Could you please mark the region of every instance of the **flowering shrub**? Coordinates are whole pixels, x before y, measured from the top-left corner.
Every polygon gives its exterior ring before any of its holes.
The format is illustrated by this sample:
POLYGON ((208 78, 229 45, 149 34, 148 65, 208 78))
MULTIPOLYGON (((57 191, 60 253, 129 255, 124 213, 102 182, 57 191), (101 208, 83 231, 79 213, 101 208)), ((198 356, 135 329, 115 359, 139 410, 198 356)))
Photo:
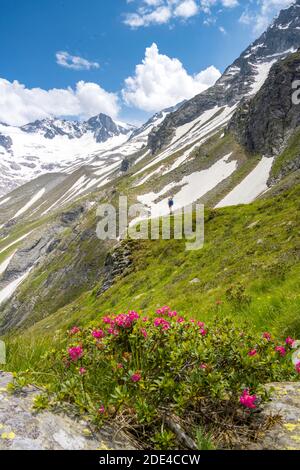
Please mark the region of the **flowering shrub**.
POLYGON ((239 329, 228 319, 217 319, 211 325, 181 316, 166 306, 157 310, 154 315, 147 317, 131 310, 126 314, 104 316, 87 328, 73 327, 66 336, 64 350, 51 354, 52 368, 57 377, 54 389, 57 400, 73 403, 99 421, 126 415, 136 430, 141 429, 144 437, 148 433, 148 443, 160 431, 164 413, 169 412, 192 422, 190 429, 199 424, 213 411, 218 410, 218 427, 224 417, 244 414, 245 420, 268 397, 263 385, 269 381, 294 380, 300 371, 300 364, 293 366, 291 359, 293 340, 286 338, 284 347, 279 344, 266 332, 257 336, 249 333, 249 328, 239 329))

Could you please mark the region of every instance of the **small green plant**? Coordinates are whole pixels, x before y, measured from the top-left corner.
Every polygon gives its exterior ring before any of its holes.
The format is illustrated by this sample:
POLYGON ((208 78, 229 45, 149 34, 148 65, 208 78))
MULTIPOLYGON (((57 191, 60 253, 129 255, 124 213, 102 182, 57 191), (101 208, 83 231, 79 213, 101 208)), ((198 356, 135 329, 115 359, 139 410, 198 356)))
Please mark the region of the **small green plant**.
POLYGON ((35 397, 33 401, 33 409, 37 411, 41 411, 47 409, 49 406, 49 397, 45 394, 40 394, 35 397))
POLYGON ((196 432, 196 439, 197 449, 200 450, 215 450, 215 447, 212 441, 212 437, 210 433, 206 433, 203 429, 202 427, 199 427, 196 432))
POLYGON ((175 436, 173 432, 167 429, 162 429, 161 431, 156 433, 151 439, 151 440, 154 444, 155 449, 160 450, 167 450, 165 449, 171 450, 175 448, 176 447, 176 443, 175 436))
POLYGON ((246 293, 246 289, 244 285, 240 283, 230 286, 226 291, 226 297, 229 302, 233 304, 234 304, 235 307, 239 307, 244 306, 250 304, 251 300, 251 297, 247 294, 246 293))

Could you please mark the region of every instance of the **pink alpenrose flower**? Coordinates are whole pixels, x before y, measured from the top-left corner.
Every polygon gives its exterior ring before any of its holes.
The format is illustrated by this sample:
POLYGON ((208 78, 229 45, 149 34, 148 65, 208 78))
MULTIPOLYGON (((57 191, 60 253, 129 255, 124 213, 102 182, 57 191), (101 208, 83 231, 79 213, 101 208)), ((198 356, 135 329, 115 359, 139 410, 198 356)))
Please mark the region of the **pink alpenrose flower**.
POLYGON ((253 349, 248 352, 248 356, 252 357, 257 355, 257 350, 255 349, 253 349))
POLYGON ((295 341, 293 338, 289 337, 287 337, 285 341, 286 345, 290 346, 291 347, 292 347, 295 341))
POLYGON ((141 328, 140 333, 141 331, 141 333, 144 337, 145 338, 149 337, 148 336, 147 330, 145 328, 141 328))
POLYGON ((74 335, 80 332, 80 328, 76 326, 75 326, 70 330, 69 334, 70 332, 70 335, 74 335))
POLYGON ((96 339, 100 339, 104 337, 105 335, 104 331, 101 329, 97 329, 99 330, 93 330, 92 332, 92 336, 96 339))
POLYGON ((275 349, 276 353, 277 351, 283 358, 286 354, 286 349, 282 346, 276 346, 275 349))
POLYGON ((141 374, 139 373, 134 373, 131 377, 132 382, 136 383, 140 381, 141 379, 141 374))
POLYGON ((262 336, 262 337, 268 341, 271 341, 271 334, 267 332, 264 332, 262 336))
POLYGON ((72 361, 76 361, 82 357, 83 355, 83 348, 80 346, 75 346, 77 347, 73 347, 69 348, 68 352, 70 357, 72 361))
POLYGON ((255 403, 257 399, 257 396, 255 395, 250 395, 249 390, 250 389, 245 389, 242 394, 240 398, 240 402, 243 407, 250 409, 254 409, 256 408, 256 404, 255 403))
POLYGON ((298 364, 295 365, 295 368, 296 372, 300 374, 300 361, 296 363, 298 364))

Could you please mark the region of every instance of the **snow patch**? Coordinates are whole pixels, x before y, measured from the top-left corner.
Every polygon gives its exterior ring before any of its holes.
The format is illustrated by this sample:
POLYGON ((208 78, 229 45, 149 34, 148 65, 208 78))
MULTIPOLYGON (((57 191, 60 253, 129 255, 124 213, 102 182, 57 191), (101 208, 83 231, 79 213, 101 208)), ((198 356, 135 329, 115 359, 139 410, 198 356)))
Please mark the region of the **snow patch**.
POLYGON ((11 247, 23 240, 30 235, 33 231, 32 229, 31 231, 17 239, 12 242, 11 243, 0 250, 0 254, 4 252, 11 247))
POLYGON ((261 194, 268 189, 267 183, 270 173, 274 159, 275 158, 271 158, 263 157, 261 160, 251 173, 238 185, 223 199, 216 205, 216 208, 231 206, 242 204, 247 204, 252 202, 261 194))
POLYGON ((12 255, 11 255, 0 264, 0 275, 2 275, 6 270, 9 264, 15 253, 14 251, 12 255))
POLYGON ((15 280, 13 281, 0 291, 0 304, 9 299, 14 293, 19 286, 28 276, 32 268, 32 267, 29 269, 22 275, 15 280))
POLYGON ((13 219, 18 217, 24 213, 28 210, 43 196, 45 192, 45 188, 43 188, 35 194, 18 212, 14 215, 13 219))
POLYGON ((11 198, 12 197, 7 197, 7 198, 3 200, 0 202, 0 206, 8 202, 11 198))

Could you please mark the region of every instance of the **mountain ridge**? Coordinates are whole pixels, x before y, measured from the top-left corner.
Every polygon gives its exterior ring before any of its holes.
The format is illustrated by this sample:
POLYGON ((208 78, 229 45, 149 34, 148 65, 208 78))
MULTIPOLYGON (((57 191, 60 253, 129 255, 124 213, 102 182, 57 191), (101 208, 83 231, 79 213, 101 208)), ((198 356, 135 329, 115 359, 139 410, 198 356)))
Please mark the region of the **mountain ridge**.
POLYGON ((232 106, 239 102, 243 97, 255 94, 263 84, 273 63, 281 58, 285 57, 290 53, 296 51, 300 44, 300 1, 298 0, 294 4, 280 12, 266 31, 248 47, 239 56, 225 71, 217 82, 212 87, 184 103, 179 109, 169 115, 158 129, 153 131, 149 136, 148 144, 153 154, 162 149, 170 142, 176 128, 192 120, 202 112, 215 106, 232 106))

